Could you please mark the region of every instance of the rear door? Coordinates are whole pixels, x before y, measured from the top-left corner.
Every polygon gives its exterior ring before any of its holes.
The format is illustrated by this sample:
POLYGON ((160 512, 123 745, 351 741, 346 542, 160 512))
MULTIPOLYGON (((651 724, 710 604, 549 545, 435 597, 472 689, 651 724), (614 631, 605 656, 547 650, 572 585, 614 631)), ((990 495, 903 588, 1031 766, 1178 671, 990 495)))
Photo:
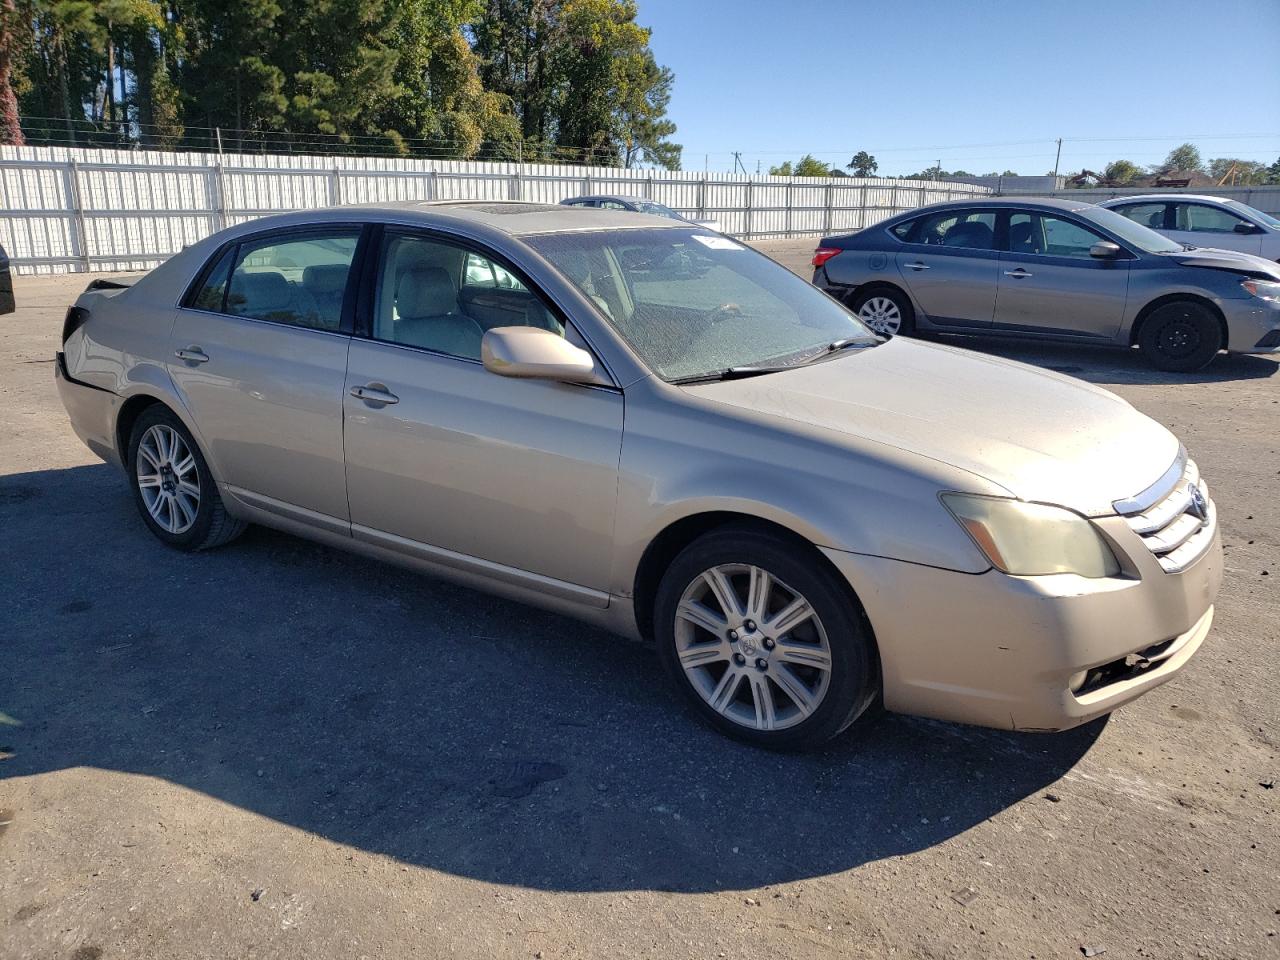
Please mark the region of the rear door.
POLYGON ((1257 255, 1261 254, 1262 234, 1251 222, 1220 205, 1189 201, 1172 202, 1172 218, 1171 229, 1163 231, 1170 238, 1192 246, 1233 250, 1257 255), (1237 232, 1238 227, 1248 229, 1247 233, 1237 232))
POLYGON ((191 414, 223 483, 238 497, 263 509, 345 532, 348 521, 343 444, 342 408, 352 306, 352 268, 362 232, 359 225, 276 231, 246 238, 219 251, 176 314, 167 367, 184 404, 191 414))
POLYGON ((994 326, 999 330, 1113 339, 1118 332, 1124 316, 1129 276, 1129 259, 1107 260, 1090 257, 1092 245, 1107 238, 1069 216, 1017 210, 1006 212, 1007 251, 1000 254, 1000 275, 994 326))
POLYGON ((951 209, 924 216, 916 221, 907 237, 907 242, 897 255, 898 269, 914 299, 933 323, 944 326, 989 327, 992 322, 996 298, 1000 256, 996 248, 995 229, 997 211, 993 209, 956 210, 951 209))

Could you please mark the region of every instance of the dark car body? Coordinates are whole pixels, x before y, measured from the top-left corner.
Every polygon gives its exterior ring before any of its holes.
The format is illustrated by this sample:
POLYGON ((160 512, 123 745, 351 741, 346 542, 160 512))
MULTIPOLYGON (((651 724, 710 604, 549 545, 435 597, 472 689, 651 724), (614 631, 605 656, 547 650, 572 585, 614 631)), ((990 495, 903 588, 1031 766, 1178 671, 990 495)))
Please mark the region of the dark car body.
POLYGON ((3 247, 0 247, 0 315, 14 312, 16 308, 12 282, 10 263, 8 256, 3 247))

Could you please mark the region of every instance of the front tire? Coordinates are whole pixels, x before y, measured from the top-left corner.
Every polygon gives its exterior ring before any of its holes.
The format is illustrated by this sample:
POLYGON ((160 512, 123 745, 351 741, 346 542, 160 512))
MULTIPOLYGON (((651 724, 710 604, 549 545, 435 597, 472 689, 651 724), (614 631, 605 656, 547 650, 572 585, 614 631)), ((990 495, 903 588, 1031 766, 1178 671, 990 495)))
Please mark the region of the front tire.
POLYGON ((915 314, 910 300, 903 292, 884 286, 856 292, 850 301, 850 307, 862 322, 879 335, 887 337, 912 335, 915 330, 915 314))
POLYGON ((180 419, 160 403, 143 410, 131 430, 127 461, 130 480, 137 506, 147 528, 165 544, 184 551, 196 551, 219 546, 232 540, 244 530, 245 524, 227 514, 207 464, 194 439, 180 419))
POLYGON ((715 728, 732 737, 772 749, 805 749, 819 746, 845 730, 875 701, 879 683, 873 640, 851 594, 835 573, 800 546, 767 532, 731 529, 708 533, 681 552, 662 579, 655 604, 655 631, 663 664, 698 712, 715 728))
POLYGON ((1195 372, 1207 366, 1224 346, 1222 328, 1217 316, 1207 306, 1191 301, 1177 301, 1157 307, 1144 321, 1139 334, 1138 343, 1141 353, 1153 365, 1159 369, 1172 372, 1195 372))

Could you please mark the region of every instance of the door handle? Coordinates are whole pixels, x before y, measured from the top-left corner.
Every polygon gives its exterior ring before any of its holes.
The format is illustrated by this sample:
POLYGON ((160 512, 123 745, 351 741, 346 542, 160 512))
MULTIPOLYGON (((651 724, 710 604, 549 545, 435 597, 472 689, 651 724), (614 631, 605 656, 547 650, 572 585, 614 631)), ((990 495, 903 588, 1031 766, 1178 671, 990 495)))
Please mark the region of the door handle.
POLYGON ((1012 271, 1005 271, 1003 275, 1017 279, 1029 278, 1034 275, 1022 268, 1018 268, 1012 271))
POLYGON ((918 261, 907 265, 910 269, 917 271, 926 270, 930 267, 922 262, 918 261))
POLYGON ((175 351, 175 356, 187 363, 198 364, 206 362, 210 359, 202 350, 199 346, 193 345, 183 349, 179 349, 175 351))
POLYGON ((388 390, 381 384, 368 384, 363 386, 352 387, 349 392, 351 396, 365 401, 372 404, 387 405, 398 403, 400 398, 388 390))

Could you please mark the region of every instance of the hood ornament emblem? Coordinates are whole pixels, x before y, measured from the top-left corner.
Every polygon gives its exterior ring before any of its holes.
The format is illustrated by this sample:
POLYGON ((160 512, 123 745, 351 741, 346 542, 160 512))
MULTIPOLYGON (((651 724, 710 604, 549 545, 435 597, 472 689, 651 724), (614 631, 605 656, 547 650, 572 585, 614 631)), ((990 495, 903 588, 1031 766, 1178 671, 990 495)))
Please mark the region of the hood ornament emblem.
POLYGON ((1207 522, 1209 509, 1207 500, 1200 488, 1197 485, 1189 484, 1189 491, 1191 499, 1188 507, 1187 512, 1199 519, 1202 523, 1207 522))

